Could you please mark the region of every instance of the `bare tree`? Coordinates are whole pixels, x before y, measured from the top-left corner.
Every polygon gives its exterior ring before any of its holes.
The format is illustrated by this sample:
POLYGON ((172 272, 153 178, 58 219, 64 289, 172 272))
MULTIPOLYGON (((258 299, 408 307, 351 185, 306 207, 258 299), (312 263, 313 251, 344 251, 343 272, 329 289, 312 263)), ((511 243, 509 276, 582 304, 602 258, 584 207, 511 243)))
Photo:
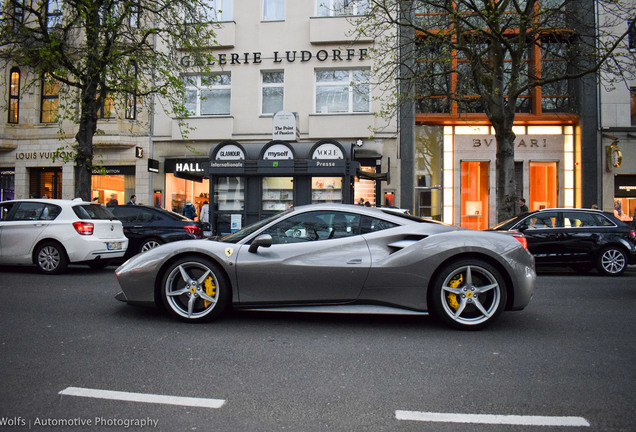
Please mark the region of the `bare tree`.
POLYGON ((180 118, 188 117, 184 102, 184 72, 193 67, 179 63, 179 57, 186 53, 198 59, 196 69, 206 69, 212 58, 204 52, 214 44, 213 15, 218 12, 210 9, 203 0, 8 0, 4 5, 0 29, 0 58, 5 68, 15 66, 28 68, 30 84, 42 81, 59 83, 60 89, 59 122, 66 120, 75 125, 76 132, 71 154, 75 162, 75 195, 89 200, 94 156, 93 139, 98 132, 99 112, 116 105, 129 110, 139 99, 148 100, 148 95, 159 94, 167 101, 174 116, 180 118))
POLYGON ((575 113, 572 87, 581 83, 578 79, 598 72, 604 67, 621 70, 625 61, 634 65, 633 53, 617 49, 626 45, 626 33, 616 35, 612 32, 617 22, 631 18, 630 5, 614 1, 538 0, 370 0, 366 17, 357 21, 358 31, 366 37, 373 36, 376 42, 373 52, 376 60, 375 75, 384 86, 394 82, 391 92, 396 96, 383 106, 382 115, 396 115, 398 109, 414 109, 419 113, 445 113, 457 117, 476 119, 478 113, 485 115, 483 121, 491 124, 495 131, 497 146, 496 158, 497 216, 500 221, 514 216, 517 199, 514 163, 514 121, 517 112, 537 112, 543 108, 530 102, 544 99, 552 112, 575 113))

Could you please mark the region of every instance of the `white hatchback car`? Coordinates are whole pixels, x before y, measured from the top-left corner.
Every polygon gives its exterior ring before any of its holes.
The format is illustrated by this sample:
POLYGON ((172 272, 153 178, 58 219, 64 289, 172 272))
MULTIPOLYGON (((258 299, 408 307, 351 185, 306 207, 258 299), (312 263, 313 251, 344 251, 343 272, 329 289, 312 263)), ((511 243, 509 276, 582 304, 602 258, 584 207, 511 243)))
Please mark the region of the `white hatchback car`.
POLYGON ((128 240, 123 231, 122 223, 103 205, 84 201, 79 198, 72 200, 44 199, 29 199, 0 202, 0 264, 35 264, 40 271, 46 274, 57 274, 65 271, 69 263, 84 263, 93 268, 104 268, 111 259, 123 257, 128 245, 128 240))

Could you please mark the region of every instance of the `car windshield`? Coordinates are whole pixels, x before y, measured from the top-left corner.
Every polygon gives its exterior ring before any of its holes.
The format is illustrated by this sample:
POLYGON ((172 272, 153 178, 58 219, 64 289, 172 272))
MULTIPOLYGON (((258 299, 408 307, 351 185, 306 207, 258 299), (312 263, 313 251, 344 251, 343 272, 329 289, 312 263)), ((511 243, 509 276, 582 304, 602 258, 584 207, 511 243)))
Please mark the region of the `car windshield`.
POLYGON ((99 220, 111 220, 116 218, 109 209, 103 205, 99 204, 82 204, 80 205, 76 205, 72 207, 74 212, 80 219, 99 220))
POLYGON ((292 211, 292 209, 288 209, 246 227, 233 233, 227 235, 217 240, 221 242, 232 243, 237 243, 248 236, 265 226, 271 222, 283 216, 292 211))

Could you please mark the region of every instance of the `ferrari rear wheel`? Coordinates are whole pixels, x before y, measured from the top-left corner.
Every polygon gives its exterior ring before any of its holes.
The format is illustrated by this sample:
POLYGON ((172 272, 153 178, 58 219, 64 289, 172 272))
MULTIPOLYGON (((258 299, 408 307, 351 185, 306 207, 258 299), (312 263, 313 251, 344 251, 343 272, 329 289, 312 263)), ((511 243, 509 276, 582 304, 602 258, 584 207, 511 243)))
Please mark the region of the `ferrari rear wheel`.
POLYGON ((171 264, 166 271, 162 280, 161 291, 163 300, 169 312, 179 319, 188 322, 199 322, 212 320, 220 315, 225 309, 228 303, 230 294, 229 283, 216 264, 207 259, 199 257, 184 257, 171 264))
POLYGON ((501 312, 504 308, 506 303, 506 289, 504 281, 499 271, 489 264, 480 260, 462 260, 448 265, 440 272, 434 282, 431 300, 434 313, 444 322, 457 328, 469 330, 477 330, 491 323, 501 312))

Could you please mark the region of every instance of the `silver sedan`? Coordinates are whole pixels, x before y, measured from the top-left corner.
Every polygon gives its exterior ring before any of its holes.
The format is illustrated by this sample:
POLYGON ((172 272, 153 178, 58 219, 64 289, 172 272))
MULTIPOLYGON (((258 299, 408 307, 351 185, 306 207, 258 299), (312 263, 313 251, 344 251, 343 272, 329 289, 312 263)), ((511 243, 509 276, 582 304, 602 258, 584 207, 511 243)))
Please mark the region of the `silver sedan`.
POLYGON ((176 318, 190 322, 211 320, 220 316, 231 304, 234 309, 253 310, 403 314, 415 315, 433 313, 447 324, 463 329, 479 329, 490 323, 504 310, 521 310, 528 304, 532 296, 535 279, 534 259, 524 246, 524 239, 510 234, 467 230, 388 210, 349 205, 321 204, 298 207, 285 211, 217 240, 187 240, 167 244, 135 256, 118 268, 116 274, 122 289, 117 298, 128 303, 162 305, 176 318))

